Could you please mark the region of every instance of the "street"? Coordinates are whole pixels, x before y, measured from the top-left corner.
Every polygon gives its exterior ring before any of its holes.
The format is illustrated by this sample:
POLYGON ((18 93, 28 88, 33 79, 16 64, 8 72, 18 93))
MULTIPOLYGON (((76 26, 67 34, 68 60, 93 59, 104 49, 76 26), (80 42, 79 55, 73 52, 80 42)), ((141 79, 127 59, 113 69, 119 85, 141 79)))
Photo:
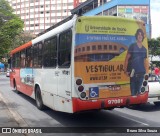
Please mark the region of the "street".
MULTIPOLYGON (((138 108, 127 108, 119 109, 117 108, 113 110, 89 111, 79 113, 71 114, 60 112, 54 111, 48 108, 44 111, 41 111, 37 109, 35 101, 31 98, 23 94, 22 93, 18 94, 14 91, 13 92, 11 86, 10 88, 9 78, 4 75, 0 75, 0 97, 3 97, 3 101, 4 101, 17 122, 18 122, 20 127, 60 127, 58 128, 65 127, 94 127, 104 127, 109 128, 114 130, 111 131, 115 131, 113 127, 160 127, 160 117, 159 119, 160 111, 160 107, 157 107, 152 104, 149 104, 143 105, 138 108)), ((91 133, 83 134, 78 134, 75 135, 91 135, 91 133)), ((118 135, 113 133, 111 134, 106 133, 106 135, 118 135)), ((65 135, 67 134, 62 132, 61 135, 65 135)), ((145 135, 147 134, 143 133, 139 135, 145 135)), ((105 135, 102 133, 100 134, 96 134, 99 135, 105 135)), ((128 135, 127 132, 126 135, 128 135)), ((156 135, 155 132, 154 135, 156 135)), ((47 134, 50 135, 52 134, 47 134)), ((124 135, 126 134, 121 134, 124 135)))

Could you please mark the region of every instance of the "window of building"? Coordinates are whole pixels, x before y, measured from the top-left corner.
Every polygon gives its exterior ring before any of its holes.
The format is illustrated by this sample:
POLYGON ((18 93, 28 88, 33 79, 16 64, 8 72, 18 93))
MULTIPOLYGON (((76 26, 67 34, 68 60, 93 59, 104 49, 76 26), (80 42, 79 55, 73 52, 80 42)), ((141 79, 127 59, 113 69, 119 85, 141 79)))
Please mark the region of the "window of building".
POLYGON ((109 45, 109 50, 112 50, 112 45, 109 45))
POLYGON ((107 50, 107 45, 104 45, 104 50, 107 50))
POLYGON ((117 46, 115 44, 114 49, 115 50, 117 50, 117 46))
POLYGON ((90 51, 90 46, 87 46, 87 51, 90 51))
POLYGON ((30 27, 34 27, 34 24, 30 24, 30 27))
POLYGON ((78 48, 78 52, 81 52, 81 48, 78 48))
POLYGON ((30 3, 34 3, 34 0, 30 0, 30 3))
POLYGON ((98 45, 98 50, 102 50, 102 46, 100 45, 98 45))
POLYGON ((96 46, 94 44, 92 47, 92 50, 96 50, 96 46))

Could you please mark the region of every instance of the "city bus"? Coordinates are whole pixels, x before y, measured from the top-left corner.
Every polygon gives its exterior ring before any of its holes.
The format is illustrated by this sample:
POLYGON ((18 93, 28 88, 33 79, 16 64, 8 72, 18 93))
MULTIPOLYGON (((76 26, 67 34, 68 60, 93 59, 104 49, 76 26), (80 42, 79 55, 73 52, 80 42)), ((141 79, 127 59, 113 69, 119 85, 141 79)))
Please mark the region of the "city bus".
MULTIPOLYGON (((140 89, 140 93, 135 96, 131 96, 130 81, 130 77, 124 73, 124 65, 129 46, 136 41, 135 34, 137 29, 142 29, 144 32, 144 37, 143 44, 148 53, 147 36, 145 30, 145 24, 140 21, 117 17, 99 16, 80 16, 74 15, 65 21, 61 22, 45 31, 46 32, 40 34, 34 39, 14 49, 10 52, 11 64, 10 83, 16 92, 20 92, 34 99, 38 109, 43 110, 46 106, 54 110, 63 112, 72 113, 90 110, 97 110, 104 109, 108 110, 120 107, 125 107, 131 105, 146 103, 148 98, 148 66, 144 76, 143 77, 143 82, 140 89)), ((148 54, 146 58, 148 61, 148 54)))

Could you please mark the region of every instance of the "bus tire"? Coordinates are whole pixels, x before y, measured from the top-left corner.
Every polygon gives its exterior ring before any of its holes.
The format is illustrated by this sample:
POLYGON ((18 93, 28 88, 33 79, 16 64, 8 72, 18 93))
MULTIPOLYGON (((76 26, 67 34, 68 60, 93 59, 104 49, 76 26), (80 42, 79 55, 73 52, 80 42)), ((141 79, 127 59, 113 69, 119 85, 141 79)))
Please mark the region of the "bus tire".
POLYGON ((36 93, 35 97, 36 101, 36 105, 39 110, 44 110, 44 107, 41 94, 41 91, 39 87, 36 87, 36 92, 34 93, 36 93))

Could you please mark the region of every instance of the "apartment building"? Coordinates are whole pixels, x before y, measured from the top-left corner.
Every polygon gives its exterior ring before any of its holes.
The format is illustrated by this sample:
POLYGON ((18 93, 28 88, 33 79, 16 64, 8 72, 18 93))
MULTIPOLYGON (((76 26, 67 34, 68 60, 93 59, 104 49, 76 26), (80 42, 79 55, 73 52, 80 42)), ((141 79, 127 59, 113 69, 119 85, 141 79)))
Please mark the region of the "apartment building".
MULTIPOLYGON (((24 30, 33 34, 37 34, 45 30, 51 26, 71 15, 71 14, 70 10, 74 8, 74 0, 8 0, 8 1, 14 10, 14 13, 18 15, 24 22, 24 30)), ((79 1, 82 2, 83 0, 79 1)))

